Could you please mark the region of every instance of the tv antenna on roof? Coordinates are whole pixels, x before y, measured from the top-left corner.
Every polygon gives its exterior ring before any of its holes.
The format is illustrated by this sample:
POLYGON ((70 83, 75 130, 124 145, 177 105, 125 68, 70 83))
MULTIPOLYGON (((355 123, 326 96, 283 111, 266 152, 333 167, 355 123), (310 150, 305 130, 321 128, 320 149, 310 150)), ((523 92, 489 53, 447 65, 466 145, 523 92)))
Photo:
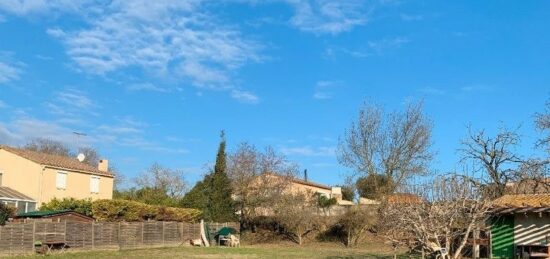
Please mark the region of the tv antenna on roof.
MULTIPOLYGON (((88 136, 86 135, 88 134, 77 132, 71 132, 76 136, 77 148, 79 147, 79 143, 80 137, 88 136)), ((84 161, 86 157, 83 153, 79 153, 76 158, 77 158, 79 162, 83 162, 84 161)))

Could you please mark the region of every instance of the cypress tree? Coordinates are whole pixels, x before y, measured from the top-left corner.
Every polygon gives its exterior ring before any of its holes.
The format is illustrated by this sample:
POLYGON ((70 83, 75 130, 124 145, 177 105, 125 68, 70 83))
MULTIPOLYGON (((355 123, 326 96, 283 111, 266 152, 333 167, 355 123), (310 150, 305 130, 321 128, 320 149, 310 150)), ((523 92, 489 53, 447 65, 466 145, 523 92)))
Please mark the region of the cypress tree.
POLYGON ((236 219, 233 204, 231 183, 226 171, 226 164, 227 156, 225 151, 226 143, 224 131, 221 131, 221 139, 217 153, 215 166, 210 178, 210 187, 208 191, 208 200, 207 209, 210 216, 210 220, 217 222, 228 222, 236 219))

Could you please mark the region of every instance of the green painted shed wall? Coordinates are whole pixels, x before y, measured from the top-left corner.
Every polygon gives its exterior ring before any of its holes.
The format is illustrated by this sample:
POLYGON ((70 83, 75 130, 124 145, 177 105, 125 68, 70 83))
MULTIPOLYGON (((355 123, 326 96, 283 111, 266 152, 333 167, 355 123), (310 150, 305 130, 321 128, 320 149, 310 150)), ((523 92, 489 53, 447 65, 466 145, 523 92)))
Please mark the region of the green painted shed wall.
POLYGON ((492 253, 493 258, 514 258, 514 220, 513 216, 502 216, 497 218, 496 218, 491 221, 492 253))

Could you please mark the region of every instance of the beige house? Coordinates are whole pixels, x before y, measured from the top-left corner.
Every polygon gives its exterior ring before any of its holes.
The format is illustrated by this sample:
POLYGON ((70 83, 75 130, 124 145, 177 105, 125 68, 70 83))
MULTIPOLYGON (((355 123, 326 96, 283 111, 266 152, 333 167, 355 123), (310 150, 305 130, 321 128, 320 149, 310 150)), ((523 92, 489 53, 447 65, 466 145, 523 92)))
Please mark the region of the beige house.
POLYGON ((100 160, 97 168, 81 162, 74 158, 52 155, 0 145, 0 185, 8 195, 1 195, 0 201, 17 207, 19 212, 26 212, 35 210, 42 204, 56 198, 95 199, 112 199, 114 175, 108 170, 108 160, 100 160), (16 198, 23 195, 25 200, 16 198), (16 195, 9 195, 11 193, 16 193, 16 195))

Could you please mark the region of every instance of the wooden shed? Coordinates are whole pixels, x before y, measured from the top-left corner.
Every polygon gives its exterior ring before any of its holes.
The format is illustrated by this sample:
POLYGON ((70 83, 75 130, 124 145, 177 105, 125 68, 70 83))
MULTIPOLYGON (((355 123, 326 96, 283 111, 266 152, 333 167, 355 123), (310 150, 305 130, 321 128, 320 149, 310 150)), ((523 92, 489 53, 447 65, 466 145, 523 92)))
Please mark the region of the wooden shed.
POLYGON ((64 221, 73 222, 93 222, 95 219, 86 215, 75 211, 69 210, 59 210, 57 211, 37 211, 17 214, 13 221, 19 222, 23 222, 32 220, 36 220, 52 222, 66 222, 64 221))
POLYGON ((522 194, 518 195, 506 195, 494 201, 493 217, 491 221, 491 236, 492 258, 514 258, 518 256, 522 258, 550 258, 550 194, 522 194))

